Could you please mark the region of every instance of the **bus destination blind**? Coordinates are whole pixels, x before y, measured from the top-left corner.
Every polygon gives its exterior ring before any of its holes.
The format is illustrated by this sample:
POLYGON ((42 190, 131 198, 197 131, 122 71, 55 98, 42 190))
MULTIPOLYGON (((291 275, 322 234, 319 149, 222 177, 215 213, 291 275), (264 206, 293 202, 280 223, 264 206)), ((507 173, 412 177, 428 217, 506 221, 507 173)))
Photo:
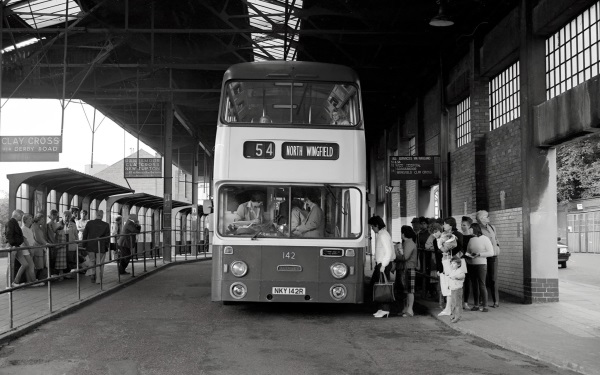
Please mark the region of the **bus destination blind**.
POLYGON ((268 141, 245 141, 243 147, 243 154, 245 158, 252 159, 270 159, 274 158, 275 152, 275 143, 268 141))
POLYGON ((294 159, 317 160, 337 160, 339 157, 339 145, 336 143, 288 142, 284 142, 282 145, 282 159, 294 159))

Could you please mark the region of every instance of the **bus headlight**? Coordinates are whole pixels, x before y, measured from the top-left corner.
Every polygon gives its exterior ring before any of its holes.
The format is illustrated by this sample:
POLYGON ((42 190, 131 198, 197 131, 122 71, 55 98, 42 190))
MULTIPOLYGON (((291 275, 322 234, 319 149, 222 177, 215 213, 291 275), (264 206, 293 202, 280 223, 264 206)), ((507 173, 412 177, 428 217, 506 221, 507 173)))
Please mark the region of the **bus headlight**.
POLYGON ((335 263, 330 266, 330 270, 333 277, 337 279, 341 279, 345 277, 347 275, 348 271, 348 267, 343 263, 336 262, 338 263, 335 263))
POLYGON ((230 290, 230 295, 235 299, 241 299, 245 297, 247 293, 247 289, 246 285, 240 282, 236 282, 231 285, 230 290))
POLYGON ((231 263, 230 268, 232 274, 237 277, 243 277, 248 271, 248 267, 246 263, 242 261, 235 261, 231 263))
POLYGON ((345 286, 341 284, 334 284, 330 289, 330 295, 334 300, 339 301, 343 300, 346 296, 347 294, 347 290, 345 286))

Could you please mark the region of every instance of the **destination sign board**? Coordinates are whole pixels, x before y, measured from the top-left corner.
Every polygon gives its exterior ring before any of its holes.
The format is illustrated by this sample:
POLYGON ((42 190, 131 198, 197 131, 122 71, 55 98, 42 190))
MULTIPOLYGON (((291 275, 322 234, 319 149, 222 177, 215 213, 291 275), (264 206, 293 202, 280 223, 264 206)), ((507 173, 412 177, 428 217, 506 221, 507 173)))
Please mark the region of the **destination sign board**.
POLYGON ((251 158, 270 159, 274 158, 275 152, 275 146, 274 142, 264 141, 245 141, 243 147, 243 154, 245 158, 251 158))
POLYGON ((439 179, 439 168, 440 160, 439 156, 390 156, 389 163, 391 180, 428 180, 439 179))
POLYGON ((282 159, 295 159, 318 160, 337 160, 339 157, 339 145, 336 143, 323 143, 301 142, 284 142, 282 145, 282 159))
POLYGON ((162 158, 124 158, 124 178, 162 178, 162 158), (138 159, 139 161, 139 168, 138 165, 138 159))
POLYGON ((0 136, 0 152, 5 153, 62 153, 62 136, 0 136))

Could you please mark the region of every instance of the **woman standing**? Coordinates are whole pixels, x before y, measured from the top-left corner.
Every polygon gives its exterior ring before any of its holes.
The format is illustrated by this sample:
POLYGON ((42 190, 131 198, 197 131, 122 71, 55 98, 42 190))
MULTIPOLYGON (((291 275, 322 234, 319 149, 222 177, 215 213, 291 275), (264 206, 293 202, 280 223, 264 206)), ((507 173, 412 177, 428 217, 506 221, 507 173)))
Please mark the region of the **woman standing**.
POLYGON ((404 269, 404 292, 405 296, 404 303, 404 307, 401 313, 402 317, 410 316, 414 316, 413 306, 414 300, 415 283, 417 263, 417 252, 416 243, 417 236, 413 229, 409 226, 405 225, 401 227, 402 248, 396 258, 400 263, 404 263, 404 267, 400 267, 404 269))
MULTIPOLYGON (((33 216, 27 213, 23 216, 21 229, 22 229, 25 241, 23 246, 31 246, 29 247, 37 246, 34 236, 33 229, 33 216)), ((31 250, 22 250, 24 257, 26 261, 26 278, 28 282, 37 281, 35 274, 35 267, 34 262, 31 255, 34 250, 30 249, 31 250)), ((37 287, 45 285, 42 283, 36 283, 31 286, 37 287)), ((18 270, 21 272, 21 269, 18 270)))
MULTIPOLYGON (((44 246, 48 244, 47 237, 46 239, 45 217, 43 213, 37 213, 33 220, 32 229, 35 242, 35 246, 44 246)), ((32 250, 32 256, 35 268, 36 278, 39 279, 44 279, 47 275, 42 275, 43 269, 47 267, 45 253, 48 249, 39 248, 32 250)))
MULTIPOLYGON (((373 272, 370 283, 371 290, 377 281, 379 281, 381 271, 389 281, 392 263, 396 256, 394 251, 391 237, 385 228, 385 224, 380 216, 374 216, 368 219, 368 223, 376 234, 375 241, 375 257, 376 265, 373 272)), ((389 304, 381 304, 378 311, 373 315, 377 318, 388 317, 389 315, 390 308, 389 304)))
POLYGON ((493 248, 490 240, 483 234, 479 224, 473 223, 471 226, 473 232, 473 236, 469 241, 467 247, 467 262, 470 266, 469 269, 472 270, 471 280, 472 284, 472 291, 474 299, 474 305, 470 311, 477 311, 488 312, 487 305, 487 291, 486 286, 487 264, 487 258, 493 255, 493 248))
POLYGON ((490 224, 489 213, 485 210, 481 210, 476 212, 476 219, 481 228, 481 230, 484 236, 488 237, 492 245, 493 251, 493 255, 490 255, 487 259, 487 277, 486 284, 490 289, 493 305, 489 305, 495 308, 499 307, 499 290, 497 281, 498 271, 498 258, 500 251, 496 229, 490 224))

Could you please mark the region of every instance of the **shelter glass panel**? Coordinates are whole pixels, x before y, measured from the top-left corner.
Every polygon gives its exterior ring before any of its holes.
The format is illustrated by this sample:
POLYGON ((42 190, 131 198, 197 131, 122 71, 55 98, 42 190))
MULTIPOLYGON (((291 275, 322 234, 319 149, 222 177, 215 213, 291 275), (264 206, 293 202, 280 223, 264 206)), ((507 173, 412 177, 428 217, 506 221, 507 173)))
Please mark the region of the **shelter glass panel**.
POLYGON ((520 117, 520 85, 519 80, 520 76, 519 65, 518 61, 512 65, 493 79, 489 86, 490 110, 490 120, 491 130, 496 129, 503 125, 520 117))
POLYGON ((151 242, 152 240, 152 236, 150 232, 153 230, 153 226, 152 217, 153 210, 149 208, 148 207, 145 211, 145 231, 149 233, 145 233, 145 241, 147 242, 151 242))
POLYGON ((587 9, 546 40, 546 98, 550 99, 572 88, 597 75, 600 63, 598 51, 600 47, 598 38, 600 25, 599 18, 600 2, 597 2, 587 9))
POLYGON ((17 191, 16 198, 16 209, 20 209, 21 210, 25 213, 30 213, 30 201, 29 196, 30 188, 28 184, 21 184, 18 189, 17 191))
POLYGON ((221 120, 226 123, 255 124, 262 126, 266 124, 285 125, 354 126, 359 123, 360 114, 358 90, 353 84, 347 83, 300 82, 283 81, 279 82, 271 81, 231 81, 226 84, 222 114, 225 117, 221 120))
POLYGON ((59 209, 58 207, 59 212, 59 216, 63 216, 61 215, 66 211, 70 209, 70 207, 68 193, 63 193, 60 199, 59 204, 59 209))
POLYGON ((57 209, 57 194, 55 190, 52 190, 48 193, 47 198, 47 214, 49 215, 51 210, 53 209, 57 209))

